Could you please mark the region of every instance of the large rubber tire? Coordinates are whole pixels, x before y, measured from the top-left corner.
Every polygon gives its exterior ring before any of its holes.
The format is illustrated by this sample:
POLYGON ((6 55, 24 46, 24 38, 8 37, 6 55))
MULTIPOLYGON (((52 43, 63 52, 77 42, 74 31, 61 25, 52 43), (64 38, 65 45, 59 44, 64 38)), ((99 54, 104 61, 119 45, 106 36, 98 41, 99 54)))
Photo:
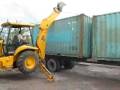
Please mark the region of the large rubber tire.
POLYGON ((74 61, 70 60, 66 60, 64 64, 64 69, 72 69, 75 65, 74 61))
POLYGON ((59 72, 61 68, 60 63, 60 61, 56 59, 51 58, 47 60, 46 61, 46 65, 47 69, 51 72, 59 72))
POLYGON ((39 58, 36 52, 32 51, 25 51, 21 53, 18 58, 16 63, 17 67, 19 70, 20 71, 24 74, 27 75, 29 75, 36 71, 37 68, 39 64, 39 58), (31 57, 35 59, 33 59, 35 63, 34 62, 34 67, 32 68, 31 69, 26 67, 25 63, 28 57, 31 57))

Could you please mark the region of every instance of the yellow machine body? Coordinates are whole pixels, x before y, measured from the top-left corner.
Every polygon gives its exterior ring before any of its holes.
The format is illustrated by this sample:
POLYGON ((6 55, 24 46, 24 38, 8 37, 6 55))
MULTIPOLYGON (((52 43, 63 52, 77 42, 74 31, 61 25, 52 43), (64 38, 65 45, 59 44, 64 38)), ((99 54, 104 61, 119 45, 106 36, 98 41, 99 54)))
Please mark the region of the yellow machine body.
POLYGON ((15 56, 2 56, 4 57, 0 57, 0 69, 4 70, 8 70, 12 68, 13 67, 14 57, 15 56))
MULTIPOLYGON (((12 69, 14 65, 13 66, 14 62, 16 62, 17 58, 21 52, 28 50, 33 50, 37 52, 38 50, 38 48, 30 46, 25 45, 21 45, 23 46, 18 47, 14 54, 9 56, 1 56, 0 59, 0 69, 8 70, 12 69)), ((2 51, 1 47, 0 48, 2 51)), ((0 50, 0 52, 1 52, 1 51, 0 50)), ((1 53, 1 55, 2 55, 2 54, 1 53)))
POLYGON ((25 45, 21 45, 23 46, 18 47, 15 52, 14 55, 15 58, 17 55, 20 55, 18 54, 26 50, 34 50, 35 51, 36 50, 37 52, 38 48, 36 47, 25 45))

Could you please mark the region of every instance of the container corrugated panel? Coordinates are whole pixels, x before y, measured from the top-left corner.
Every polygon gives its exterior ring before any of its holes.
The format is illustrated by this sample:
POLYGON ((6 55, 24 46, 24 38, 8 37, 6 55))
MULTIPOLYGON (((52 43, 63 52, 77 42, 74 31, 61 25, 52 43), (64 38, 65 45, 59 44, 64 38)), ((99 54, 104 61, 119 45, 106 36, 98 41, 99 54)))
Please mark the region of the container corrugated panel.
POLYGON ((93 48, 92 46, 93 52, 93 57, 95 58, 99 58, 99 60, 113 60, 111 61, 116 60, 114 61, 119 60, 120 62, 120 13, 113 13, 109 14, 96 16, 93 17, 93 48))
MULTIPOLYGON (((84 58, 89 57, 90 57, 91 48, 90 50, 91 42, 90 44, 91 25, 92 21, 90 17, 84 16, 86 15, 81 14, 81 15, 71 17, 55 21, 55 23, 50 27, 47 38, 47 46, 46 53, 49 55, 58 55, 72 57, 76 57, 81 58, 86 57, 84 58)), ((35 42, 37 35, 38 31, 36 30, 36 26, 34 31, 33 29, 33 36, 32 34, 33 38, 34 44, 37 42, 35 42)))

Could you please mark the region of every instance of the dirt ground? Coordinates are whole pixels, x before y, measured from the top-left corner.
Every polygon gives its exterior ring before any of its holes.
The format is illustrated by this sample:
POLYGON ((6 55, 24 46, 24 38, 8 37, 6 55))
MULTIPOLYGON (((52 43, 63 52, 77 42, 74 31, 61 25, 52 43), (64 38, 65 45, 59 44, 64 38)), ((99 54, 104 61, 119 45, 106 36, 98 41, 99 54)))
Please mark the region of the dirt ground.
POLYGON ((1 72, 0 75, 0 90, 120 90, 120 67, 118 66, 101 65, 93 64, 79 63, 71 70, 65 70, 55 74, 56 78, 55 82, 48 82, 43 75, 39 73, 37 76, 33 77, 27 77, 22 74, 21 73, 17 71, 1 72))

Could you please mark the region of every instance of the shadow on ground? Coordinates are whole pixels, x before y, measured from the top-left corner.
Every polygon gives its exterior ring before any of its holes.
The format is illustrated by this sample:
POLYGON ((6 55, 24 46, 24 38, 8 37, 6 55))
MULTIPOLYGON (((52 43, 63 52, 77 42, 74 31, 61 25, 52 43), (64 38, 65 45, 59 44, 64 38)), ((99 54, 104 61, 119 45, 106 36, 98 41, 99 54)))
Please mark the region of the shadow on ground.
POLYGON ((24 75, 23 73, 17 72, 1 72, 0 75, 0 79, 3 80, 28 80, 38 78, 38 77, 42 79, 43 78, 38 76, 40 76, 40 73, 36 72, 38 73, 34 73, 29 75, 24 75))

